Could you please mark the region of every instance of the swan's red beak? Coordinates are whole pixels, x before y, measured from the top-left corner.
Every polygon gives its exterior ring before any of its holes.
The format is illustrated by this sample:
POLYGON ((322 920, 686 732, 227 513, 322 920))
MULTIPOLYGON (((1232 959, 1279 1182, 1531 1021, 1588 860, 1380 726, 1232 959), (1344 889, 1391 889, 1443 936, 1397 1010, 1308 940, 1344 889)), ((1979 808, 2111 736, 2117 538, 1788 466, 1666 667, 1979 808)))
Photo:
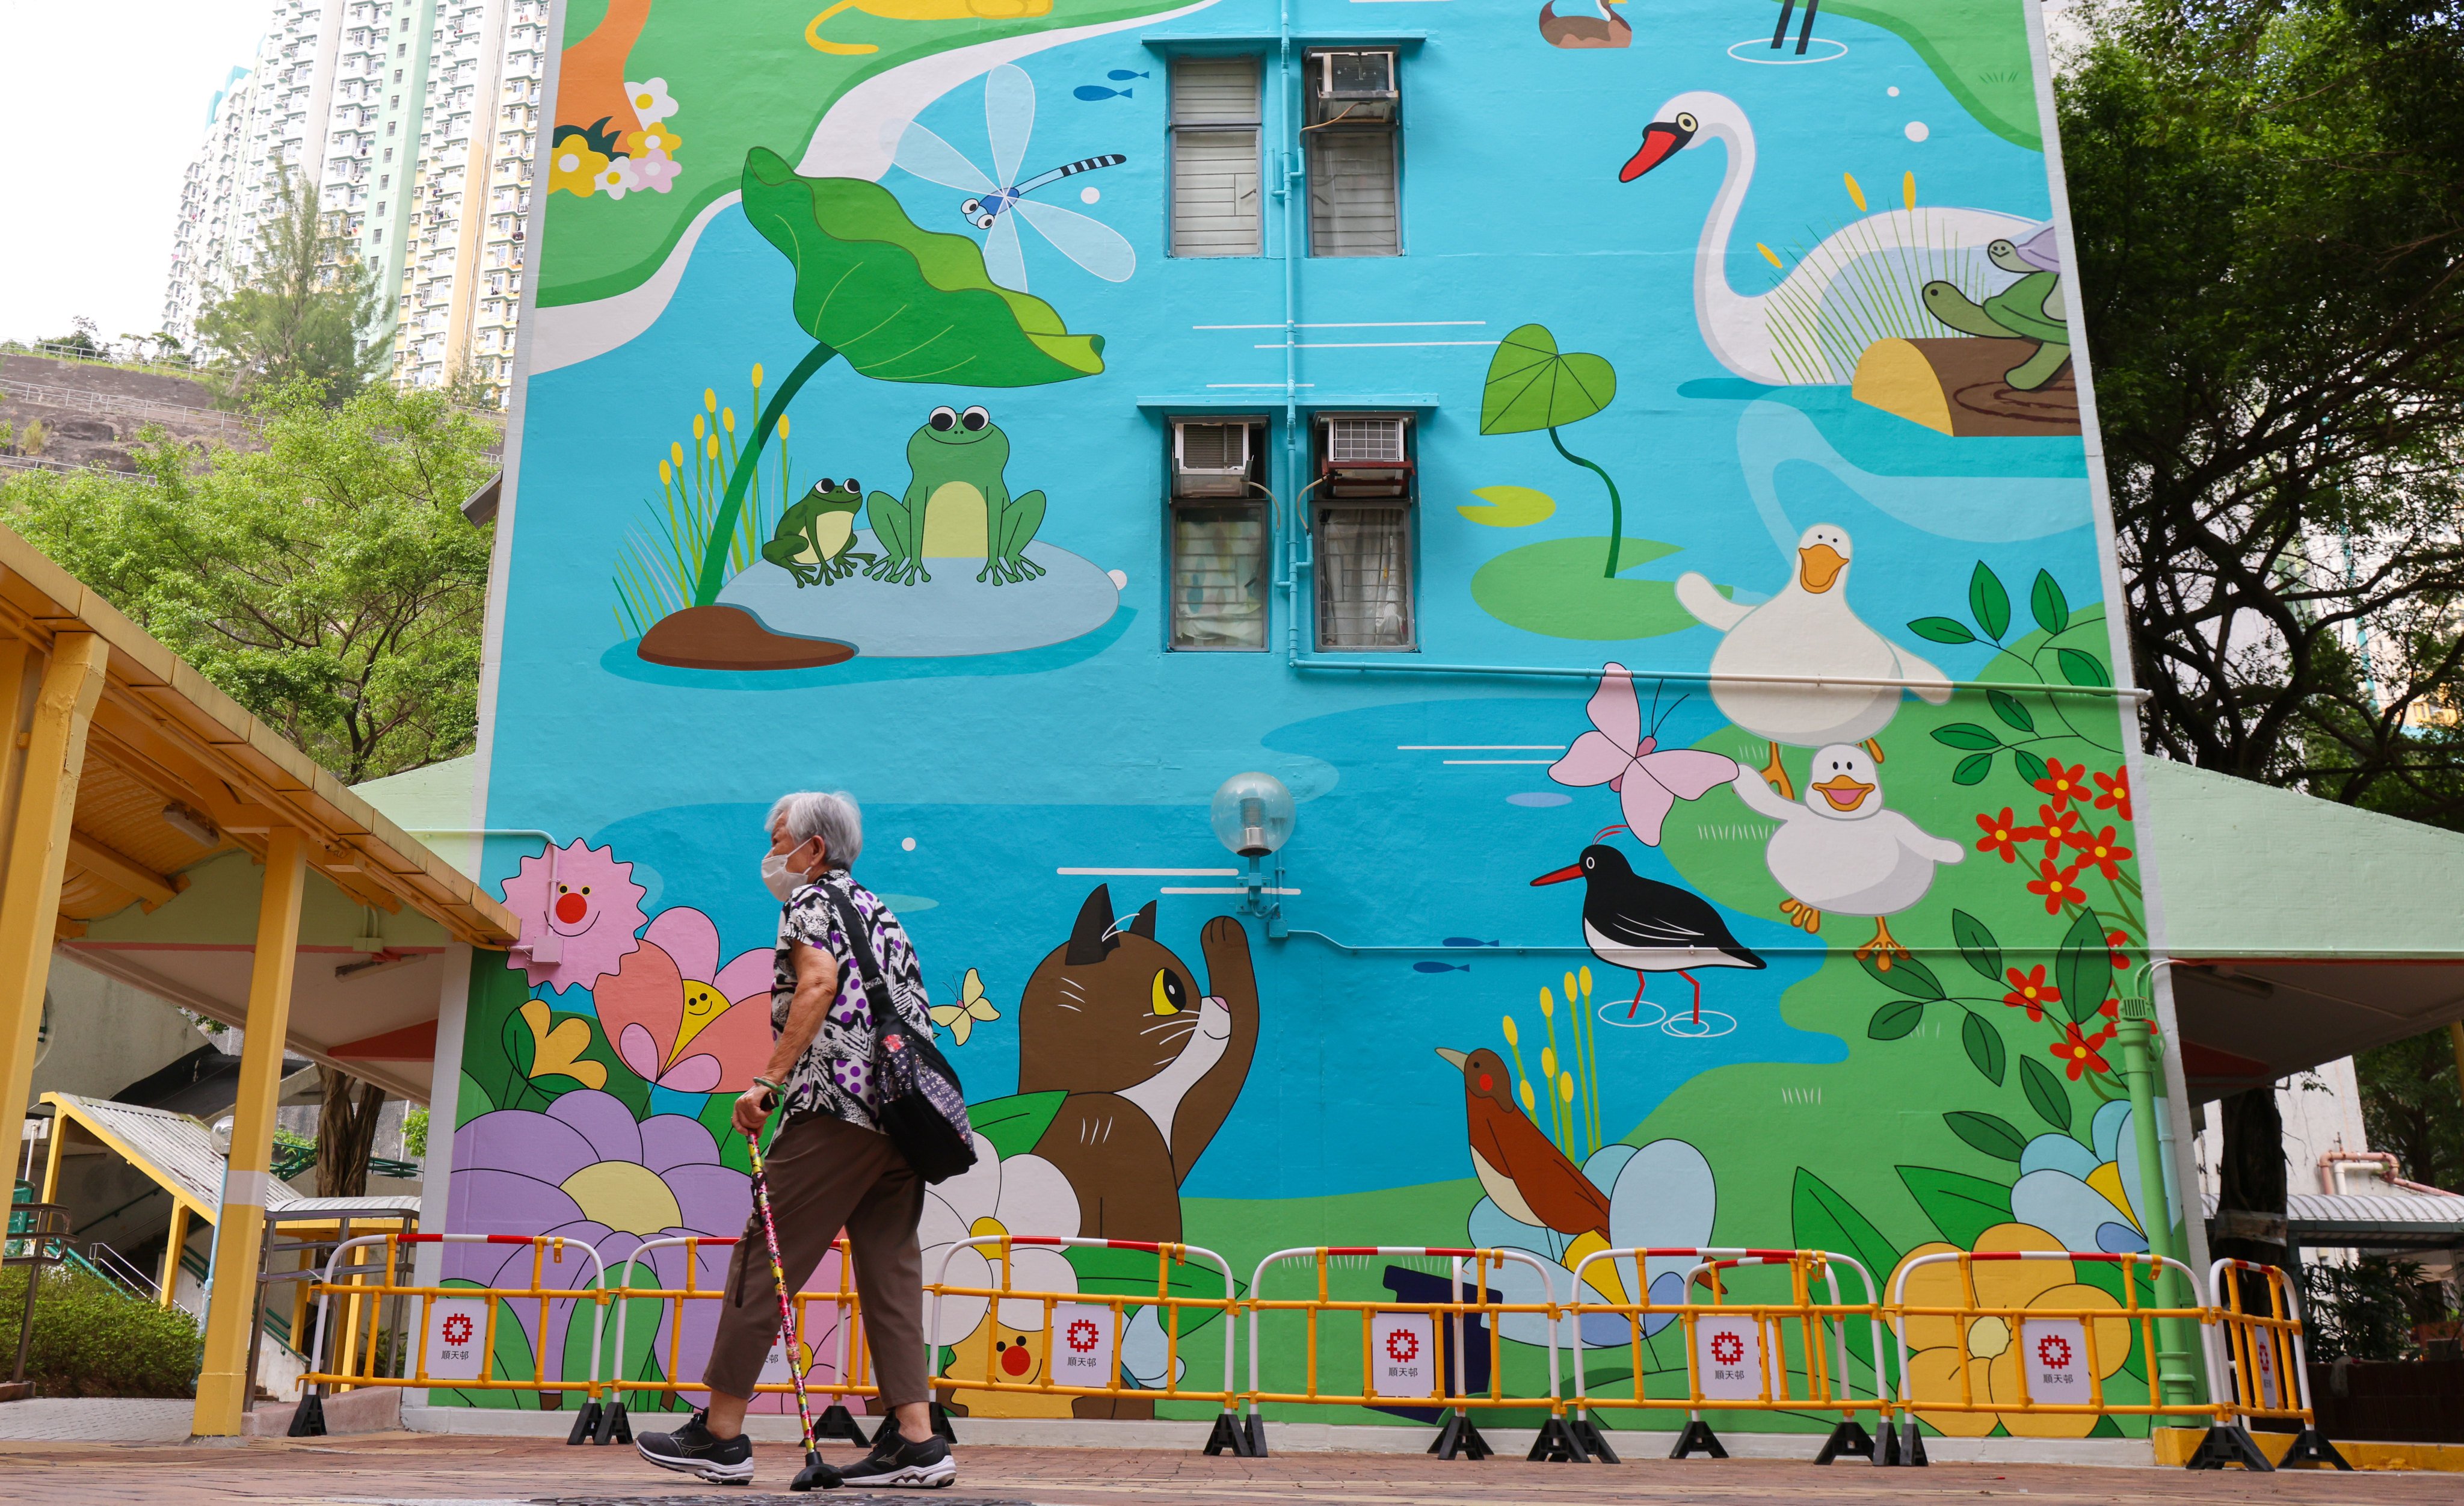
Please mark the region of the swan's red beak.
POLYGON ((1631 182, 1653 169, 1691 141, 1694 132, 1674 122, 1653 122, 1645 128, 1640 146, 1621 168, 1618 175, 1620 182, 1631 182))

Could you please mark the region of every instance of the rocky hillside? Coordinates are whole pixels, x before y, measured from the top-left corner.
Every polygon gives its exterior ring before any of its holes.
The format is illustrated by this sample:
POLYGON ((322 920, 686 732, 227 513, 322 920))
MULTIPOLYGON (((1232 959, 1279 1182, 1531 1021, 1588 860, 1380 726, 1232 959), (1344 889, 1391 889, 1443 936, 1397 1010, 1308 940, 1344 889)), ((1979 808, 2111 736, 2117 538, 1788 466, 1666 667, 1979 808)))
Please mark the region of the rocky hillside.
POLYGON ((128 449, 144 427, 157 426, 181 438, 253 446, 254 432, 239 416, 214 410, 214 394, 202 384, 179 377, 104 365, 11 353, 0 356, 0 423, 9 426, 13 442, 0 448, 0 468, 97 466, 124 472, 135 469, 128 449), (44 435, 38 452, 27 454, 30 425, 38 422, 44 435))

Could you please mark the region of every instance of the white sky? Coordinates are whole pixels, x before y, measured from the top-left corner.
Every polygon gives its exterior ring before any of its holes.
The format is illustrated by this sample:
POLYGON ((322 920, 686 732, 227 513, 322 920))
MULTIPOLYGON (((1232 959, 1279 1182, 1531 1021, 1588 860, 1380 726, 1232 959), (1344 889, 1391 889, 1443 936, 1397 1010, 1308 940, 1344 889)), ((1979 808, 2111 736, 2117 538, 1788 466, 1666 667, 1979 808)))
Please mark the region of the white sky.
POLYGON ((0 57, 9 61, 12 166, 0 180, 0 338, 30 339, 66 334, 73 315, 90 315, 107 339, 154 330, 160 323, 182 173, 203 139, 209 101, 235 65, 249 65, 274 7, 263 0, 0 0, 0 57))

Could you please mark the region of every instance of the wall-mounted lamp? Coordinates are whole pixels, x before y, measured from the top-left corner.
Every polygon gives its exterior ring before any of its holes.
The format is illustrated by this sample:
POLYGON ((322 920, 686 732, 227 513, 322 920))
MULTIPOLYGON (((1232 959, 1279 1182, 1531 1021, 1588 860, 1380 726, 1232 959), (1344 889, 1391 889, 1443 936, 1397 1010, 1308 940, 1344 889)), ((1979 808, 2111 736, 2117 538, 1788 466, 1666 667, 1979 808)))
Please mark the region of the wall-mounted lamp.
POLYGON ((1238 774, 1225 781, 1213 795, 1209 820, 1220 842, 1235 854, 1248 859, 1242 912, 1265 920, 1269 939, 1280 939, 1287 933, 1279 899, 1284 887, 1281 860, 1275 863, 1270 886, 1261 861, 1276 853, 1291 835, 1295 822, 1295 804, 1287 787, 1272 776, 1255 771, 1238 774))

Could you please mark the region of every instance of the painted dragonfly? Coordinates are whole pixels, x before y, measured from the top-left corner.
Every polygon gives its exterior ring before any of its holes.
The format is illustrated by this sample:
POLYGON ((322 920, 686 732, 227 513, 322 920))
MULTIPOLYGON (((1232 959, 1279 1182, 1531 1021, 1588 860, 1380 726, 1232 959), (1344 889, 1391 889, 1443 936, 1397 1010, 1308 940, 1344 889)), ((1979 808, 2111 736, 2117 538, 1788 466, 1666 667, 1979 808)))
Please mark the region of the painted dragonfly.
POLYGON ((1073 263, 1108 282, 1128 280, 1135 269, 1135 250, 1118 232, 1088 216, 1024 196, 1082 173, 1125 163, 1122 154, 1098 155, 1067 164, 1021 182, 1018 176, 1034 122, 1036 98, 1030 78, 1018 67, 1004 63, 991 69, 985 82, 985 113, 994 168, 990 177, 947 142, 921 124, 907 125, 893 158, 896 166, 921 179, 969 192, 959 210, 968 223, 987 233, 983 253, 987 274, 997 283, 1024 293, 1028 287, 1018 224, 1022 218, 1073 263))

